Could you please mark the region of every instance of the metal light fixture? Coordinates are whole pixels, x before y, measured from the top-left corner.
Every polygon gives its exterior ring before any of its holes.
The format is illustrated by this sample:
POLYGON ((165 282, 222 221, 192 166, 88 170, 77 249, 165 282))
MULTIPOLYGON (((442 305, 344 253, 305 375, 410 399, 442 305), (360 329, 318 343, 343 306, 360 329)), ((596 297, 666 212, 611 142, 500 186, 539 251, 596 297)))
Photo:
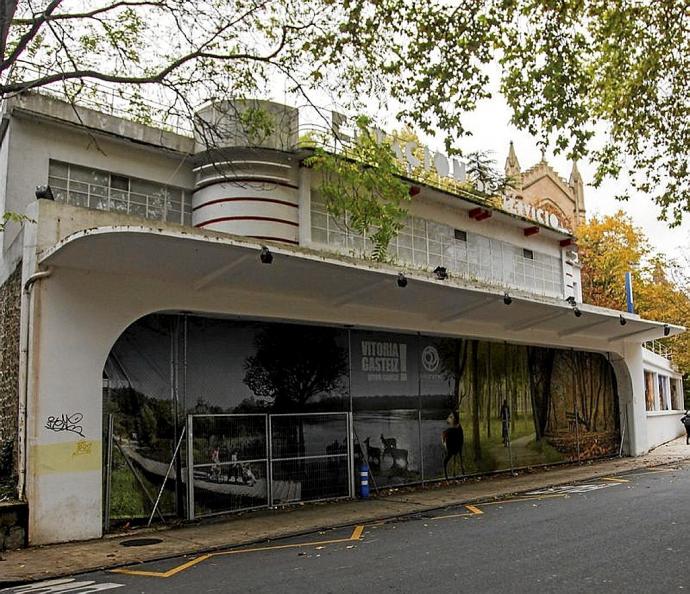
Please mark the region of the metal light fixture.
POLYGON ((570 296, 566 298, 566 301, 573 309, 574 316, 579 318, 582 314, 581 310, 577 307, 576 300, 574 296, 570 296))
POLYGON ((503 301, 505 305, 510 305, 512 302, 512 297, 510 296, 508 292, 505 292, 503 297, 503 301))
POLYGON ((399 272, 397 278, 397 286, 401 288, 407 287, 408 281, 405 275, 401 272, 399 272))
POLYGON ((669 336, 671 330, 669 324, 664 324, 663 332, 665 337, 669 336))
POLYGON ((581 317, 582 313, 580 309, 576 306, 573 307, 573 312, 576 318, 577 317, 581 317))
POLYGON ((433 272, 437 279, 440 280, 446 280, 448 277, 447 269, 446 268, 441 266, 437 266, 434 270, 433 272))
POLYGON ((622 314, 620 315, 619 316, 619 321, 621 326, 623 326, 627 324, 627 320, 624 318, 622 314))
POLYGON ((270 251, 267 246, 262 246, 260 254, 260 261, 264 264, 271 264, 273 260, 273 255, 270 251))
POLYGON ((36 187, 35 194, 36 199, 45 199, 54 201, 54 196, 51 187, 48 185, 41 185, 36 187))

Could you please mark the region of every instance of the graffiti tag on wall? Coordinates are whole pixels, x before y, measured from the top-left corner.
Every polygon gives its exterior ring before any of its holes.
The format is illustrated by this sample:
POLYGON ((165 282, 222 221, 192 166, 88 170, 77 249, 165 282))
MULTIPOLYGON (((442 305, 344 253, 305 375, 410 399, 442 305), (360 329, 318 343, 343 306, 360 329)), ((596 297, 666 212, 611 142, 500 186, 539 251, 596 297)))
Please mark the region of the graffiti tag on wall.
POLYGON ((63 432, 65 431, 75 433, 81 437, 84 437, 83 430, 81 423, 83 419, 83 413, 75 413, 68 415, 64 413, 58 416, 49 416, 44 427, 50 431, 59 432, 63 432))

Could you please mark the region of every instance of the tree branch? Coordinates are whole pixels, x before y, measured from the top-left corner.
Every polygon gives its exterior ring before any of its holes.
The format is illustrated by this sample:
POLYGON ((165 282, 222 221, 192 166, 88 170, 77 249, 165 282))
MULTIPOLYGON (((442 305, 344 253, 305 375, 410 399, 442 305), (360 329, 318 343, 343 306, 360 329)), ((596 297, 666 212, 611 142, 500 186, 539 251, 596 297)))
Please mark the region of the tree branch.
POLYGON ((45 13, 33 18, 19 18, 11 20, 12 26, 24 26, 28 25, 41 24, 47 20, 55 21, 59 20, 91 18, 100 14, 122 7, 140 7, 144 6, 159 7, 165 7, 165 3, 161 0, 157 1, 149 1, 145 0, 137 1, 120 0, 109 5, 97 8, 90 11, 79 13, 63 13, 53 14, 46 18, 45 13))
POLYGON ((119 84, 131 84, 135 85, 152 84, 159 84, 170 74, 188 62, 200 59, 209 59, 223 61, 246 61, 273 64, 272 60, 284 49, 287 39, 287 28, 284 28, 281 40, 278 46, 269 54, 262 56, 247 53, 227 54, 222 54, 200 51, 194 51, 173 61, 166 67, 154 74, 139 77, 133 76, 121 76, 108 74, 91 69, 80 70, 76 69, 71 72, 57 73, 36 78, 32 80, 0 85, 0 94, 3 95, 25 91, 44 86, 57 82, 78 79, 90 79, 119 84))
MULTIPOLYGON (((35 21, 30 28, 19 40, 11 55, 5 59, 3 50, 3 60, 0 64, 0 71, 4 70, 14 63, 23 52, 31 41, 33 40, 43 24, 53 11, 57 9, 63 0, 52 0, 41 15, 35 19, 35 21)), ((4 50, 7 36, 3 35, 1 43, 4 50)), ((7 27, 7 33, 9 33, 9 27, 7 27)), ((3 28, 3 33, 5 32, 3 28)))

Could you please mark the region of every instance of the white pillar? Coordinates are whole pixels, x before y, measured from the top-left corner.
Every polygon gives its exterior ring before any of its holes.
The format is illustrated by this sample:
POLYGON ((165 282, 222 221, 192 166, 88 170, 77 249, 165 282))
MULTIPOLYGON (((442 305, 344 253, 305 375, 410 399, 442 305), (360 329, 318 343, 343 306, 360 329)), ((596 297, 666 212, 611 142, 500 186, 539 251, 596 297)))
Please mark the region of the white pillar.
POLYGON ((642 347, 639 343, 624 343, 621 353, 622 359, 615 367, 617 376, 621 411, 621 426, 625 425, 626 439, 628 454, 632 456, 642 455, 648 450, 647 429, 647 415, 645 399, 644 373, 642 347))

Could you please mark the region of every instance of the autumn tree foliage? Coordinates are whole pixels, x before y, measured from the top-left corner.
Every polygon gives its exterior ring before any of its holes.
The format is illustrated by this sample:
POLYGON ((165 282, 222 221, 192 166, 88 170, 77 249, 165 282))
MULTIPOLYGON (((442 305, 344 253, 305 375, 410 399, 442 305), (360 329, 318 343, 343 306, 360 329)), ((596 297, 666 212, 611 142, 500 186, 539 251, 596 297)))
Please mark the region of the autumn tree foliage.
MULTIPOLYGON (((690 328, 690 279, 683 270, 682 264, 654 251, 646 235, 621 210, 613 215, 599 217, 595 216, 578 228, 577 233, 580 257, 582 264, 582 285, 584 302, 619 310, 626 310, 624 278, 626 272, 631 272, 633 277, 635 312, 645 318, 683 325, 690 328)), ((674 362, 683 373, 690 373, 690 336, 686 333, 666 340, 673 353, 674 362)))

